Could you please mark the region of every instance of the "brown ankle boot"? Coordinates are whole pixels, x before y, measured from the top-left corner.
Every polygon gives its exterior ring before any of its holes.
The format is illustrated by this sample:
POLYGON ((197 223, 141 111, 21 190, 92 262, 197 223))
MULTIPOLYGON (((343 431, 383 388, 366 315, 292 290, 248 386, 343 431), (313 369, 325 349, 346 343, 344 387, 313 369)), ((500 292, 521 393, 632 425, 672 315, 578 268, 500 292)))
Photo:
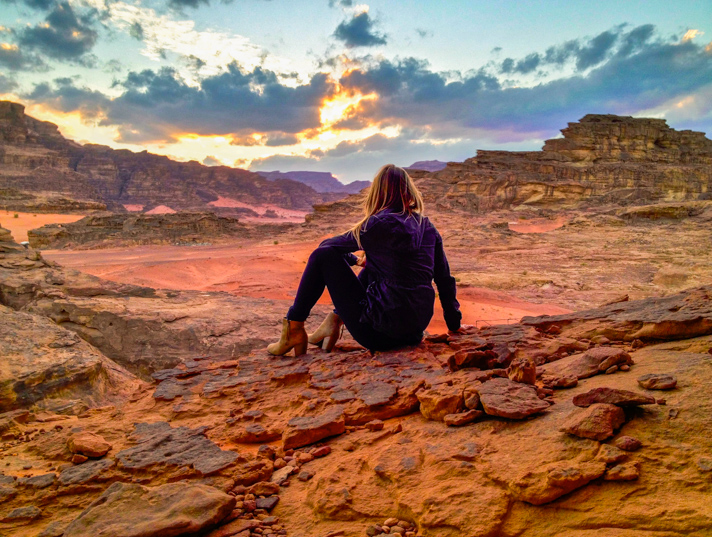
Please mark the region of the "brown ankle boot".
POLYGON ((331 352, 340 337, 343 323, 339 316, 332 312, 330 312, 322 323, 315 332, 308 337, 308 342, 320 346, 321 346, 324 351, 331 352))
POLYGON ((271 354, 280 356, 285 354, 294 348, 295 356, 306 354, 307 350, 308 337, 304 327, 304 322, 292 321, 284 317, 281 336, 279 341, 268 346, 267 351, 271 354))

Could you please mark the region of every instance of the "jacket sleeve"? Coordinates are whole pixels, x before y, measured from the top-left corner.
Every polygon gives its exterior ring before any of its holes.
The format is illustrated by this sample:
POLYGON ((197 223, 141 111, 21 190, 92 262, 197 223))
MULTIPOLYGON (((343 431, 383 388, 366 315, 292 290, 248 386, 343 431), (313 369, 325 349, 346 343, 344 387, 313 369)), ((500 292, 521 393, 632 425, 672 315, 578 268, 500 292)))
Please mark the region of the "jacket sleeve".
POLYGON ((344 257, 350 266, 354 266, 357 262, 357 257, 352 252, 359 250, 358 245, 352 233, 347 231, 346 233, 327 239, 320 243, 319 247, 331 247, 344 254, 344 257))
POLYGON ((444 250, 441 236, 438 233, 435 247, 434 264, 434 280, 437 287, 445 321, 449 330, 456 330, 460 328, 462 315, 459 309, 459 303, 456 298, 456 280, 451 276, 449 265, 444 250))

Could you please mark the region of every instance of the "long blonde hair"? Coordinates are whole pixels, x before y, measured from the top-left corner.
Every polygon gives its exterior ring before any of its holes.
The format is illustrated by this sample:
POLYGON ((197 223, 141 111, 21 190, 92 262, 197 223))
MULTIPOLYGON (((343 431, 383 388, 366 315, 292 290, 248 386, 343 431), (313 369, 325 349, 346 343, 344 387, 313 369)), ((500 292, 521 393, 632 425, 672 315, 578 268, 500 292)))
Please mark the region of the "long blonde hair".
POLYGON ((404 169, 391 164, 387 164, 381 168, 375 176, 363 205, 364 217, 349 230, 355 238, 360 249, 362 247, 360 237, 361 231, 365 231, 364 226, 371 216, 389 208, 401 208, 401 214, 414 215, 422 219, 424 208, 423 198, 412 179, 404 169))

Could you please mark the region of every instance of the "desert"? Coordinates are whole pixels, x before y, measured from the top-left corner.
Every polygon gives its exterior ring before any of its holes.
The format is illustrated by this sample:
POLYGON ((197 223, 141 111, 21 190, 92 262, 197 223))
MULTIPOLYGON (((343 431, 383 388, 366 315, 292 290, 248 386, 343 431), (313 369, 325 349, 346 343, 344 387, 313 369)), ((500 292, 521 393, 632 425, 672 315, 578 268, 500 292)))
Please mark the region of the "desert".
POLYGON ((708 5, 690 0, 531 2, 353 0, 20 0, 0 3, 0 537, 712 537, 712 86, 712 28, 708 5))

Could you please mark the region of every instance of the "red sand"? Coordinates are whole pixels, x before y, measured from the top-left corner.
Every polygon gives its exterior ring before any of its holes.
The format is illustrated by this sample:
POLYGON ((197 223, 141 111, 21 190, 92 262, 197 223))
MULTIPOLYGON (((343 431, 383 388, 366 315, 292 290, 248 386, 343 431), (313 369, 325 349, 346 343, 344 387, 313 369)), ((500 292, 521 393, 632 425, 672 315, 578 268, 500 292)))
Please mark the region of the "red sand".
MULTIPOLYGON (((150 246, 83 251, 44 251, 44 256, 63 265, 114 281, 167 289, 224 291, 241 296, 289 300, 293 299, 307 258, 318 243, 276 244, 253 244, 200 247, 172 246, 150 246)), ((554 305, 528 303, 502 292, 476 288, 459 288, 458 295, 465 324, 504 324, 518 321, 522 316, 565 313, 569 311, 554 305)), ((446 331, 440 307, 436 300, 436 312, 428 329, 432 334, 446 331)), ((329 297, 326 293, 319 302, 329 304, 329 297)))
POLYGON ((510 230, 520 233, 542 233, 555 230, 561 227, 567 223, 569 219, 565 217, 561 217, 554 220, 543 219, 531 220, 527 220, 515 222, 510 222, 508 226, 510 230))
POLYGON ((26 213, 11 211, 0 211, 0 227, 10 230, 16 242, 20 242, 27 241, 27 231, 41 227, 47 224, 58 223, 70 223, 81 219, 85 215, 69 214, 58 214, 26 213), (14 218, 14 214, 18 214, 18 218, 14 218))
POLYGON ((172 214, 177 212, 173 209, 165 205, 160 205, 146 212, 145 214, 153 215, 154 214, 172 214))

